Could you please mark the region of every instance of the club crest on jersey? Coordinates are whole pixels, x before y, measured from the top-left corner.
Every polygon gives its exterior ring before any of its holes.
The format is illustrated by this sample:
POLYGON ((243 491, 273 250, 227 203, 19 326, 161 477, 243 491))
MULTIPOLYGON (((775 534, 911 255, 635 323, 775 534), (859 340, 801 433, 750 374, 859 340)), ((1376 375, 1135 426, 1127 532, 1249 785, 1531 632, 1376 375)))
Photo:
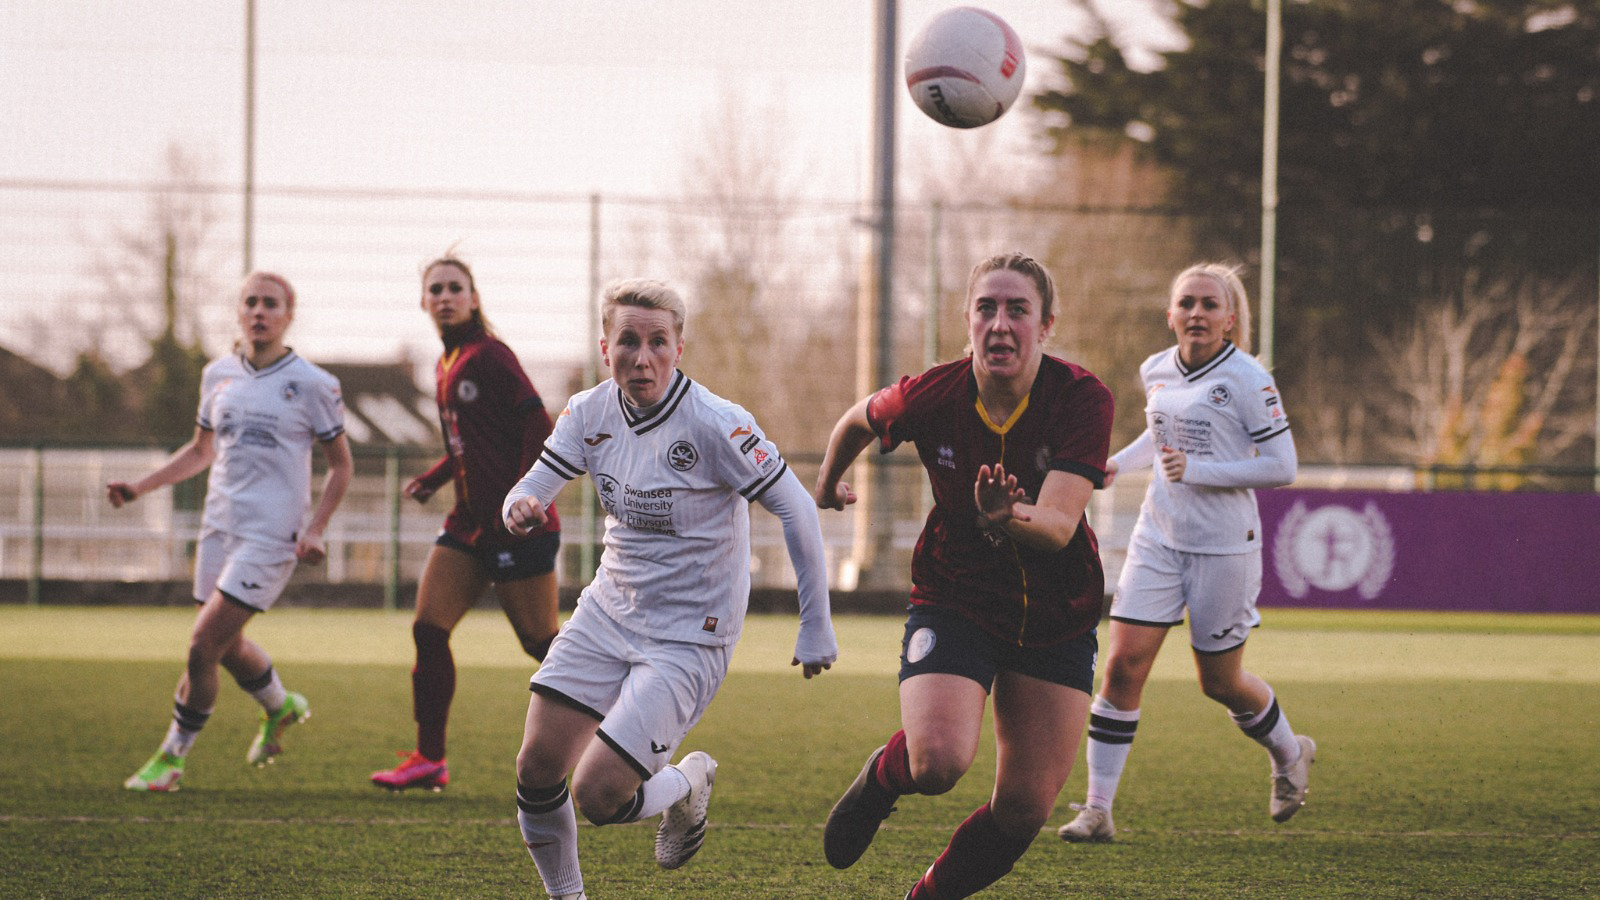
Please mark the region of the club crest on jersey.
POLYGON ((693 468, 698 463, 698 453, 688 441, 679 441, 670 446, 668 453, 668 462, 676 471, 685 472, 693 468))
POLYGON ((285 401, 294 401, 298 396, 300 392, 300 387, 296 381, 289 381, 284 386, 282 392, 282 396, 285 401))
POLYGON ((463 402, 469 403, 474 401, 479 394, 478 386, 472 381, 467 379, 463 379, 457 383, 456 393, 458 398, 463 402))
POLYGON ((615 515, 618 483, 615 479, 605 473, 596 473, 593 478, 597 493, 602 504, 609 514, 615 515))
POLYGON ((1212 387, 1208 394, 1208 402, 1212 405, 1219 408, 1227 406, 1231 400, 1231 395, 1226 386, 1222 385, 1217 385, 1212 387))

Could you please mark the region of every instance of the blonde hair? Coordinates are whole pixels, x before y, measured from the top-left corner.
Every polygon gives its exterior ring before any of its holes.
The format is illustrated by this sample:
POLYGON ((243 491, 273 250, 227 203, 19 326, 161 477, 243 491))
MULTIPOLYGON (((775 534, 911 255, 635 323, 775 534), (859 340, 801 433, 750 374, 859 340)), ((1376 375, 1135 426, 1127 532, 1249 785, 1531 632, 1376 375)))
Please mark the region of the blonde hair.
POLYGON ((1191 276, 1203 276, 1211 278, 1221 286, 1229 304, 1229 311, 1235 315, 1234 327, 1224 333, 1234 344, 1247 353, 1251 352, 1251 317, 1248 295, 1239 274, 1243 266, 1213 262, 1193 264, 1177 274, 1169 287, 1168 304, 1175 297, 1182 282, 1191 276))
POLYGON ((1014 251, 992 255, 975 265, 969 276, 966 301, 971 302, 973 289, 981 276, 994 270, 1009 270, 1017 272, 1033 282, 1039 294, 1041 302, 1041 322, 1049 323, 1054 313, 1055 289, 1052 276, 1043 265, 1024 253, 1014 251))
POLYGON ((629 306, 666 311, 671 315, 676 332, 681 339, 686 324, 687 310, 684 300, 674 289, 660 281, 642 278, 633 278, 614 281, 605 287, 602 297, 602 331, 608 335, 617 307, 629 306))
POLYGON ((295 306, 296 294, 294 289, 285 277, 273 272, 261 270, 255 270, 246 275, 240 284, 238 295, 241 302, 252 280, 260 279, 269 281, 280 287, 285 294, 285 308, 292 312, 295 306))

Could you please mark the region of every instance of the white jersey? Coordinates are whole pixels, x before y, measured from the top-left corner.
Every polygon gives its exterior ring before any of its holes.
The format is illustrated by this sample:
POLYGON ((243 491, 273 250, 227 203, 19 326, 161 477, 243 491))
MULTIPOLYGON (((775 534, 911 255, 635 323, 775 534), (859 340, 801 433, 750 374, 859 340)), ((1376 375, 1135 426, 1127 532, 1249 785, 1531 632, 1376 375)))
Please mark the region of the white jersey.
POLYGON ((1151 356, 1139 367, 1146 398, 1146 434, 1115 456, 1120 470, 1149 463, 1163 445, 1182 450, 1188 458, 1181 483, 1169 482, 1158 473, 1151 482, 1134 529, 1177 551, 1208 554, 1237 554, 1260 550, 1262 533, 1253 487, 1286 484, 1294 478, 1295 458, 1287 417, 1272 377, 1255 358, 1229 342, 1213 360, 1193 371, 1182 363, 1176 346, 1151 356), (1267 457, 1257 450, 1272 441, 1267 457))
POLYGON ((606 513, 604 548, 596 575, 579 600, 596 603, 612 619, 650 637, 721 646, 736 643, 746 613, 750 585, 749 504, 786 476, 787 465, 747 412, 676 371, 662 401, 644 415, 629 405, 613 379, 572 397, 558 418, 538 461, 508 495, 502 509, 529 495, 546 507, 566 483, 588 472, 606 513))
POLYGON ((265 369, 257 369, 238 353, 212 361, 203 371, 198 426, 214 433, 215 457, 210 469, 203 521, 205 529, 292 549, 311 507, 312 442, 333 440, 344 431, 344 413, 339 383, 335 377, 292 352, 265 369))

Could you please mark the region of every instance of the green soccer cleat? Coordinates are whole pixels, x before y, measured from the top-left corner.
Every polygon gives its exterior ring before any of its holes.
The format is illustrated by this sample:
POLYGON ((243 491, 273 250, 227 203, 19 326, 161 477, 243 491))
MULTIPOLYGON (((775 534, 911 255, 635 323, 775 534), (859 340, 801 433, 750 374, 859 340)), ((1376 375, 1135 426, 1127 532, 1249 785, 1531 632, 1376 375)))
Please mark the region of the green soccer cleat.
POLYGON ((273 762, 276 756, 282 752, 281 738, 283 733, 289 726, 308 719, 310 715, 309 703, 302 694, 291 692, 286 694, 284 705, 274 713, 262 712, 259 730, 247 753, 247 763, 257 766, 263 766, 273 762))
POLYGON ((158 751, 136 773, 125 780, 124 787, 130 791, 169 792, 178 790, 178 784, 184 773, 185 758, 163 751, 158 751))

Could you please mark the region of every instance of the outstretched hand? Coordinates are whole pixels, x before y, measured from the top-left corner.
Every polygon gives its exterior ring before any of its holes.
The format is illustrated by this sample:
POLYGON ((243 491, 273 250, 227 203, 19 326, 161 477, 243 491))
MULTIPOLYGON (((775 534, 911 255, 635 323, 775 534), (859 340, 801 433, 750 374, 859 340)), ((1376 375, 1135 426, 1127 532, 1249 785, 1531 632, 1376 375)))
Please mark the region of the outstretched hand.
POLYGON ((831 668, 831 664, 823 663, 806 663, 802 664, 798 657, 791 660, 791 666, 803 666, 802 671, 803 677, 808 680, 818 675, 823 671, 831 668))
POLYGON ((1110 488, 1113 484, 1119 471, 1119 465, 1113 460, 1108 460, 1105 469, 1105 477, 1103 481, 1102 488, 1110 488))
POLYGON ((296 557, 299 562, 309 565, 318 565, 326 559, 326 551, 324 539, 321 534, 308 534, 300 536, 296 544, 296 557))
POLYGON ((1163 474, 1167 481, 1174 483, 1181 482, 1186 470, 1187 455, 1180 449, 1168 446, 1162 446, 1159 452, 1159 463, 1163 474))
POLYGON ((403 496, 419 503, 424 503, 434 495, 436 488, 426 483, 423 478, 419 477, 410 481, 402 491, 403 496))
POLYGON ((108 500, 114 508, 120 508, 125 504, 133 502, 138 496, 137 491, 129 483, 117 481, 106 484, 108 500))
POLYGON ((545 509, 534 498, 524 497, 515 501, 507 511, 505 518, 506 527, 514 535, 525 536, 542 527, 548 519, 545 509))
POLYGON ((1029 521, 1029 516, 1017 510, 1015 505, 1028 502, 1026 494, 1018 485, 1016 477, 1006 473, 1003 464, 998 463, 992 467, 986 465, 980 466, 974 486, 974 497, 980 516, 992 527, 1000 527, 1010 520, 1029 521))
POLYGON ((814 494, 814 498, 819 508, 824 509, 842 510, 847 506, 853 504, 857 501, 857 497, 848 483, 841 481, 831 485, 819 484, 814 494))

